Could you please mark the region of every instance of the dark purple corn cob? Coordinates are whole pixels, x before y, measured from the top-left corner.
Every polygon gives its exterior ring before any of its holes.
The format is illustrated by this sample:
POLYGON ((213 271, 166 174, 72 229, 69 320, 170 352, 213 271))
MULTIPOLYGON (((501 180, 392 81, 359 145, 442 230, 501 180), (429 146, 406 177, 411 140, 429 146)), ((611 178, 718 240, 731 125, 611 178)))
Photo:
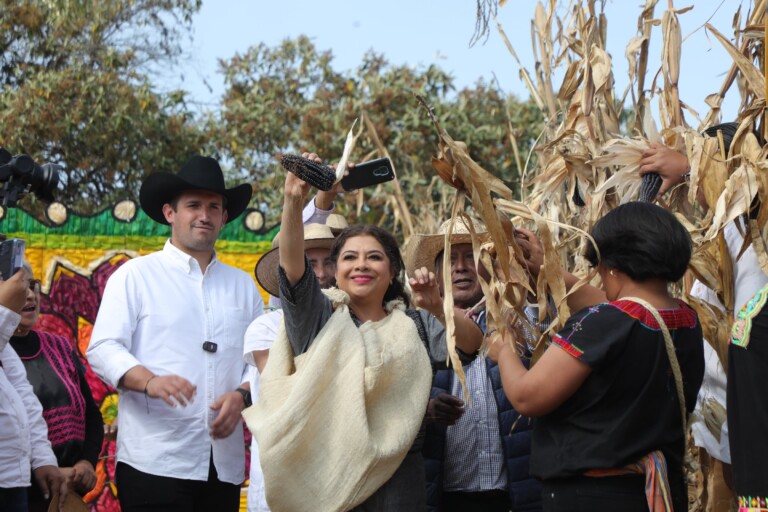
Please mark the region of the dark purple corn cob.
POLYGON ((280 163, 283 168, 319 190, 326 191, 330 190, 333 186, 336 180, 336 175, 334 170, 327 166, 315 162, 311 160, 297 155, 285 154, 280 159, 280 163))
POLYGON ((662 179, 658 173, 648 173, 643 176, 642 179, 638 200, 644 202, 653 202, 655 199, 662 184, 662 179))

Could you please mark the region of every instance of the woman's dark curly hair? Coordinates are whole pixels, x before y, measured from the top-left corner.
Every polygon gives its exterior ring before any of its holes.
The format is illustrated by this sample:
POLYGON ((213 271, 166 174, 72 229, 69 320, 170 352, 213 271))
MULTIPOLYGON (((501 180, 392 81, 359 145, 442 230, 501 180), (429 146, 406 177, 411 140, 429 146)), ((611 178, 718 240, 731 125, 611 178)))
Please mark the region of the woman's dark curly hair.
POLYGON ((593 267, 602 262, 603 267, 619 270, 635 281, 642 282, 650 279, 659 278, 669 282, 678 281, 684 274, 692 254, 692 242, 688 232, 672 213, 657 205, 645 202, 629 202, 618 207, 608 213, 597 222, 591 232, 600 253, 600 261, 594 247, 591 243, 587 246, 585 257, 593 267))
POLYGON ((407 308, 411 305, 403 283, 405 267, 397 241, 391 233, 384 229, 374 225, 357 224, 346 228, 336 237, 330 251, 331 260, 336 265, 342 248, 349 239, 360 236, 370 236, 374 238, 381 244, 390 263, 390 268, 394 277, 384 296, 383 304, 395 299, 402 299, 407 308))

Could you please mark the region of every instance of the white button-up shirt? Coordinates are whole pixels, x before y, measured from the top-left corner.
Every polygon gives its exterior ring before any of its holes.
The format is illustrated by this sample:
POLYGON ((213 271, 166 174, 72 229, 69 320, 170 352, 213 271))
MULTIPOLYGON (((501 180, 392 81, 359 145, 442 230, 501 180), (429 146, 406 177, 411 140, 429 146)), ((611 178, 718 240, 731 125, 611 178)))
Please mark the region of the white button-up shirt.
POLYGON ((31 483, 31 470, 46 465, 58 466, 48 438, 47 427, 42 415, 42 407, 29 383, 23 363, 8 342, 20 320, 20 315, 0 305, 0 488, 28 487, 31 483))
MULTIPOLYGON (((258 400, 260 376, 252 352, 272 349, 271 348, 276 338, 283 318, 283 310, 276 310, 261 316, 252 322, 246 331, 244 343, 244 360, 250 365, 250 388, 254 402, 258 400)), ((260 464, 258 443, 254 434, 252 438, 251 451, 251 459, 247 505, 248 512, 270 512, 266 499, 263 471, 260 464)))
POLYGON ((162 251, 128 261, 113 274, 107 283, 86 355, 95 373, 115 388, 128 370, 141 364, 157 375, 178 374, 198 387, 192 403, 184 407, 170 407, 161 399, 148 398, 141 393, 119 389, 119 425, 117 441, 117 459, 140 471, 154 475, 203 481, 207 480, 212 446, 213 461, 221 481, 239 485, 243 480, 245 459, 242 424, 226 439, 213 439, 208 432, 218 412, 209 408, 221 394, 235 390, 245 379, 246 369, 242 358, 244 333, 251 321, 263 312, 263 303, 252 278, 245 272, 222 263, 214 256, 204 273, 194 258, 176 248, 168 241, 162 251), (215 353, 203 350, 203 342, 213 342, 218 346, 215 353))

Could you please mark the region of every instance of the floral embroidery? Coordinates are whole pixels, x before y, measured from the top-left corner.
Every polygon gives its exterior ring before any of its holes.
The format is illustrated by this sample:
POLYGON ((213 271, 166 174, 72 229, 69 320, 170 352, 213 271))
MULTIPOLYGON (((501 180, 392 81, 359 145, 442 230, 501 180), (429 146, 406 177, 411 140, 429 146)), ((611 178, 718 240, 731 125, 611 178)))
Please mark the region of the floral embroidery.
POLYGON ((768 300, 768 285, 766 285, 755 294, 742 308, 736 316, 732 329, 730 343, 746 349, 749 343, 752 324, 752 319, 760 313, 768 300))
POLYGON ((765 497, 747 496, 739 496, 738 498, 739 512, 768 512, 768 501, 765 497))
MULTIPOLYGON (((675 309, 660 309, 659 312, 667 327, 671 330, 682 328, 691 328, 695 327, 698 321, 697 317, 694 311, 683 302, 678 299, 679 308, 675 309)), ((634 302, 622 299, 609 303, 631 317, 637 320, 645 327, 649 329, 656 330, 660 329, 658 323, 650 312, 643 306, 634 302)))

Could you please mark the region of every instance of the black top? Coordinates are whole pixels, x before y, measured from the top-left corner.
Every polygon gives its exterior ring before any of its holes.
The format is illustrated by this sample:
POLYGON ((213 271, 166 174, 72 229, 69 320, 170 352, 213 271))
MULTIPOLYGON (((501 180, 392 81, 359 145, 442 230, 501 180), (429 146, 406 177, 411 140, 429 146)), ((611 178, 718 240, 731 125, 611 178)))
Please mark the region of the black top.
POLYGON ((84 375, 85 370, 72 345, 63 337, 31 331, 25 336, 15 336, 10 339, 10 343, 22 361, 35 394, 43 407, 43 415, 48 426, 48 436, 60 467, 70 467, 80 460, 87 460, 95 467, 101 450, 104 433, 101 413, 93 398, 92 394, 84 375))
POLYGON ((752 325, 747 335, 732 339, 728 350, 727 412, 730 450, 735 491, 740 506, 761 509, 768 501, 768 481, 765 466, 768 455, 768 443, 765 438, 768 427, 768 380, 766 376, 768 369, 768 307, 766 303, 766 292, 762 290, 746 304, 737 317, 737 323, 743 325, 743 320, 749 318, 752 325))
MULTIPOLYGON (((682 470, 684 436, 678 396, 662 333, 650 312, 634 302, 620 300, 583 309, 572 316, 563 329, 553 340, 556 345, 589 366, 593 370, 578 390, 554 411, 535 421, 531 462, 531 473, 546 480, 581 475, 589 470, 619 468, 636 461, 654 450, 662 450, 667 461, 670 483, 675 501, 684 497, 682 470)), ((684 383, 684 393, 688 412, 692 411, 704 372, 702 331, 694 311, 680 301, 680 308, 659 311, 672 336, 684 383)))

